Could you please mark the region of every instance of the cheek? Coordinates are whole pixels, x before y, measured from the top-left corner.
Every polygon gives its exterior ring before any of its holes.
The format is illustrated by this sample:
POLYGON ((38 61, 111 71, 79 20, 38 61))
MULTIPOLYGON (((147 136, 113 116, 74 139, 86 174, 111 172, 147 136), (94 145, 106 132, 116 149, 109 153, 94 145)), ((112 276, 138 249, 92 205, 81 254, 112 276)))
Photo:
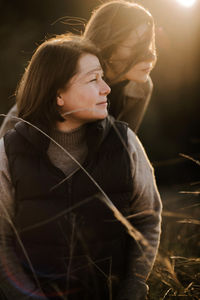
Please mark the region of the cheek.
POLYGON ((98 97, 98 93, 96 88, 95 85, 91 85, 86 86, 83 90, 82 88, 79 92, 79 97, 81 105, 89 104, 90 105, 95 105, 97 97, 98 97))
POLYGON ((128 77, 134 77, 132 78, 138 77, 139 73, 137 69, 134 67, 128 71, 125 76, 128 77))
POLYGON ((83 90, 79 90, 76 94, 71 100, 68 106, 71 110, 75 110, 80 108, 81 110, 82 108, 84 113, 84 108, 85 108, 87 112, 87 109, 93 109, 95 105, 95 98, 94 93, 91 92, 93 91, 89 91, 89 92, 82 89, 83 90))
POLYGON ((111 59, 118 60, 122 60, 126 59, 131 56, 132 52, 132 49, 128 47, 122 47, 124 46, 117 48, 115 52, 112 56, 111 59))
POLYGON ((94 102, 91 94, 85 94, 81 95, 81 98, 77 100, 77 106, 79 106, 80 108, 84 108, 88 109, 86 108, 90 109, 94 107, 94 102))
POLYGON ((125 78, 126 79, 133 81, 140 82, 145 82, 148 78, 148 73, 142 72, 143 71, 136 69, 138 68, 134 68, 130 70, 128 70, 130 71, 126 73, 125 78))
POLYGON ((75 96, 74 94, 72 98, 71 96, 65 97, 65 103, 63 107, 62 108, 62 112, 64 113, 68 112, 69 114, 70 112, 75 110, 81 108, 81 102, 77 96, 76 93, 75 96))

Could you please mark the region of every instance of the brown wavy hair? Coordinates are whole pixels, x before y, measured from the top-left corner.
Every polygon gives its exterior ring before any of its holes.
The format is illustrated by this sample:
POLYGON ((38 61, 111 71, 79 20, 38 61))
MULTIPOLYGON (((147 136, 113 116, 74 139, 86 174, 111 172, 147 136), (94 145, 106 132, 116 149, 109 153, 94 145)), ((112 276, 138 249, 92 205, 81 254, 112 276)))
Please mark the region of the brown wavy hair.
POLYGON ((156 62, 155 40, 154 35, 154 21, 150 12, 140 5, 132 2, 118 0, 114 0, 99 6, 93 13, 85 28, 84 37, 93 42, 99 49, 106 66, 109 65, 111 56, 117 48, 129 35, 132 31, 142 24, 146 23, 148 26, 143 39, 134 46, 131 57, 127 57, 123 70, 115 79, 116 79, 122 76, 134 65, 138 62, 153 57, 156 62), (149 46, 152 42, 152 48, 150 51, 149 46))
POLYGON ((101 64, 101 58, 96 48, 88 41, 77 36, 68 34, 70 35, 60 35, 47 40, 40 45, 36 50, 31 59, 18 86, 16 93, 16 99, 19 115, 22 118, 34 124, 43 124, 46 126, 53 124, 57 121, 64 121, 63 117, 60 114, 56 99, 58 90, 64 88, 72 77, 76 74, 78 61, 81 55, 88 53, 97 56, 101 64))

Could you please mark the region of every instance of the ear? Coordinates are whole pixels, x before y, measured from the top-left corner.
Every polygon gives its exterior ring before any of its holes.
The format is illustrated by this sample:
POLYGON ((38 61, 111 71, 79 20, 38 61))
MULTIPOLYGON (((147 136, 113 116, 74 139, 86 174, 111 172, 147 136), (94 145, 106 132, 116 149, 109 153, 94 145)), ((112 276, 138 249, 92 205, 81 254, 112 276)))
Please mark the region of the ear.
POLYGON ((63 106, 64 105, 64 101, 61 95, 57 95, 57 105, 59 106, 63 106))

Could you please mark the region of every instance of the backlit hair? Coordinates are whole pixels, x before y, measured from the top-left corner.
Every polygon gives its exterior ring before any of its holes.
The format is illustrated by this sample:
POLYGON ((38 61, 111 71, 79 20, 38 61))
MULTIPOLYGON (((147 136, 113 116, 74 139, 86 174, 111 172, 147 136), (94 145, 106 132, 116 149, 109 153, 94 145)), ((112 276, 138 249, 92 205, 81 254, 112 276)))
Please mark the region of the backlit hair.
POLYGON ((152 57, 152 56, 156 57, 155 52, 154 29, 154 23, 153 18, 149 11, 140 5, 132 2, 117 0, 113 1, 110 1, 98 7, 93 13, 85 28, 84 37, 90 40, 99 48, 102 57, 106 64, 110 64, 110 58, 116 49, 129 35, 132 31, 136 29, 142 24, 147 24, 147 29, 142 40, 134 47, 131 57, 127 57, 127 61, 121 74, 118 74, 118 77, 125 73, 134 65, 138 62, 152 57), (148 49, 150 44, 152 44, 152 50, 148 49))
POLYGON ((28 65, 16 91, 16 99, 18 108, 19 116, 20 117, 32 123, 42 123, 48 126, 55 123, 57 121, 64 121, 63 117, 60 114, 56 99, 58 90, 64 88, 72 77, 76 74, 78 61, 81 55, 86 54, 92 54, 96 56, 100 59, 97 49, 88 41, 77 36, 71 35, 60 35, 45 41, 37 48, 28 65))

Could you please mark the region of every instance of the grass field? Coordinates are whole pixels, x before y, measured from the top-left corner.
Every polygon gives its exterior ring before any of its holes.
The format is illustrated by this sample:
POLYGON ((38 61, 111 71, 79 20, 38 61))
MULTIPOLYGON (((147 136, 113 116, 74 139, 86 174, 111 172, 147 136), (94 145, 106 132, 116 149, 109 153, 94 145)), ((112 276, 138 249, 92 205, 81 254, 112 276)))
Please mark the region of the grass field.
POLYGON ((149 299, 153 300, 174 299, 200 299, 200 203, 199 199, 200 189, 200 182, 195 182, 184 186, 168 187, 168 189, 161 190, 161 194, 164 208, 163 211, 163 217, 161 243, 160 245, 159 252, 153 271, 149 279, 149 284, 150 288, 149 299))

